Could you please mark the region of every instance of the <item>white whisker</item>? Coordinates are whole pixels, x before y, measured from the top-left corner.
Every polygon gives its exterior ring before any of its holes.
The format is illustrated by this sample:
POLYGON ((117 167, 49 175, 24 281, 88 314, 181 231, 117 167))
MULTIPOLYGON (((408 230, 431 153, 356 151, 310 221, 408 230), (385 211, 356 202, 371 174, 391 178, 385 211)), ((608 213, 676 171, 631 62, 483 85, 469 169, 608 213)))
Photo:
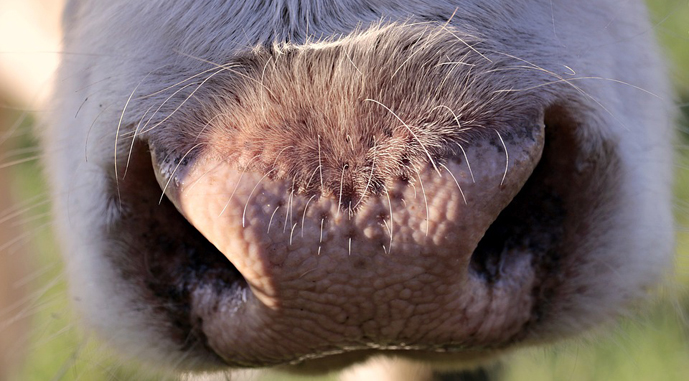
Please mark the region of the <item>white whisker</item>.
POLYGON ((253 161, 259 157, 259 155, 256 155, 250 159, 244 167, 244 168, 230 196, 228 200, 225 204, 218 216, 218 217, 222 216, 222 215, 227 208, 238 188, 244 175, 253 161))
POLYGON ((422 142, 416 134, 407 123, 402 120, 396 113, 385 105, 373 99, 368 98, 364 100, 367 101, 373 102, 384 108, 392 114, 397 120, 401 122, 414 139, 417 141, 428 158, 431 164, 439 175, 441 174, 435 163, 430 153, 422 142))
POLYGON ((174 177, 179 167, 184 161, 187 156, 194 150, 203 144, 199 143, 189 149, 179 160, 171 174, 169 176, 165 185, 162 190, 159 200, 158 204, 160 205, 164 199, 165 193, 170 183, 174 177))
POLYGON ((426 227, 425 231, 427 237, 429 233, 430 217, 429 213, 429 208, 426 194, 421 177, 420 173, 417 169, 416 172, 422 192, 422 196, 423 196, 426 213, 426 227))
POLYGON ((475 180, 473 172, 465 150, 461 144, 457 143, 456 143, 462 152, 466 163, 473 183, 475 183, 475 180))
POLYGON ((280 207, 279 204, 275 209, 271 215, 271 216, 269 220, 267 231, 267 233, 270 233, 270 230, 273 219, 276 213, 280 207))
POLYGON ((440 164, 440 166, 446 170, 450 175, 453 179, 457 186, 459 190, 465 205, 467 204, 467 201, 464 193, 456 178, 449 169, 444 164, 440 164))
POLYGON ((505 169, 500 185, 502 186, 504 183, 505 179, 507 175, 509 164, 509 157, 507 148, 503 139, 499 131, 495 130, 502 144, 505 151, 505 169))
POLYGON ((255 185, 247 198, 243 209, 242 218, 242 227, 245 227, 245 220, 247 208, 248 208, 249 202, 254 193, 262 181, 272 173, 276 169, 272 169, 262 176, 259 180, 255 185))
POLYGON ((303 238, 304 231, 305 219, 307 212, 308 207, 310 202, 314 199, 316 195, 314 194, 308 199, 303 212, 301 224, 301 234, 303 238))

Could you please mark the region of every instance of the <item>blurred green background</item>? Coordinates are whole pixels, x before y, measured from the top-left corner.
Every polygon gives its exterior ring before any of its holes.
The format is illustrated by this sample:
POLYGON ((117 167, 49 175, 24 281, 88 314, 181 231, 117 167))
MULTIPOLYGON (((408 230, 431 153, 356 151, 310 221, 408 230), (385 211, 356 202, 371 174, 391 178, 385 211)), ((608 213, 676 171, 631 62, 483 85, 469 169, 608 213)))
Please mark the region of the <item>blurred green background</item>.
MULTIPOLYGON (((680 225, 677 231, 678 247, 675 279, 658 291, 660 296, 649 308, 645 308, 606 333, 593 338, 575 340, 546 349, 526 349, 509 356, 503 369, 506 380, 689 380, 689 228, 689 154, 687 150, 689 131, 686 121, 689 114, 689 0, 653 0, 649 2, 653 17, 655 30, 671 61, 673 82, 676 86, 680 107, 684 116, 678 125, 680 133, 676 143, 678 155, 676 194, 676 214, 680 225)), ((17 179, 13 182, 13 191, 21 200, 16 209, 28 212, 18 223, 25 228, 33 257, 29 257, 34 270, 26 281, 34 291, 15 313, 23 319, 31 319, 33 326, 27 359, 18 380, 144 380, 137 370, 124 366, 107 354, 103 346, 86 336, 78 329, 69 310, 61 264, 51 237, 48 204, 36 159, 36 141, 28 132, 32 118, 19 119, 21 114, 7 109, 0 113, 0 123, 10 126, 18 122, 22 125, 15 136, 21 148, 0 159, 0 164, 11 163, 17 179)))

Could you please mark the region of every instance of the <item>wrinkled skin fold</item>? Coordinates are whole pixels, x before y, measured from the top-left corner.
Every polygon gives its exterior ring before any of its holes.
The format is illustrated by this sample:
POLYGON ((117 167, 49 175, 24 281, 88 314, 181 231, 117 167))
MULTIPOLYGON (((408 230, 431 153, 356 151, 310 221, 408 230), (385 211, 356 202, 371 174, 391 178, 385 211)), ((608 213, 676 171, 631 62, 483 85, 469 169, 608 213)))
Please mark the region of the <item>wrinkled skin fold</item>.
POLYGON ((668 264, 672 245, 669 187, 671 122, 663 70, 650 36, 639 33, 649 28, 642 5, 612 1, 584 1, 574 5, 546 2, 457 1, 381 2, 202 1, 98 2, 72 0, 65 11, 65 50, 89 54, 66 55, 60 68, 53 110, 44 137, 58 233, 64 252, 76 307, 86 322, 119 351, 172 373, 275 367, 286 371, 322 373, 385 357, 431 369, 453 370, 487 361, 514 347, 552 342, 611 321, 656 284, 668 264))

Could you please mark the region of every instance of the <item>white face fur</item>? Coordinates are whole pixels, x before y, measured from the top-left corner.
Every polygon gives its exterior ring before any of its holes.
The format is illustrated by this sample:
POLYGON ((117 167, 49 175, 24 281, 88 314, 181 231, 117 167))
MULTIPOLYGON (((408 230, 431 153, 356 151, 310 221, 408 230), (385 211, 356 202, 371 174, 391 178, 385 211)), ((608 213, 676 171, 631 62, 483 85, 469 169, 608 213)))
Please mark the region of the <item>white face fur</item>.
POLYGON ((74 300, 86 323, 122 353, 175 373, 280 366, 287 370, 330 371, 382 355, 448 369, 491 358, 512 347, 550 342, 586 331, 615 317, 656 283, 668 266, 673 244, 670 196, 672 117, 664 100, 669 92, 642 3, 634 1, 385 1, 346 0, 340 1, 77 1, 70 1, 64 15, 65 41, 64 56, 55 87, 54 113, 43 136, 57 224, 74 300))

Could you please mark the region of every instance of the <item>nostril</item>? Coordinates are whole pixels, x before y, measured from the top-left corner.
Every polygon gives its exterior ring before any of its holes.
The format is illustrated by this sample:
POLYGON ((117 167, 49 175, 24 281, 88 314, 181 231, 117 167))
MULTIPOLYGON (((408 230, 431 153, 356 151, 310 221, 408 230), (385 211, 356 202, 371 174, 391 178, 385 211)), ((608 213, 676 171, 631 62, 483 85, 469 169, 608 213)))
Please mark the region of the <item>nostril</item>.
POLYGON ((512 271, 510 264, 515 263, 516 257, 527 256, 534 261, 541 260, 549 255, 556 259, 556 254, 564 238, 564 223, 566 215, 566 211, 562 197, 542 183, 542 179, 539 175, 541 169, 537 167, 533 175, 527 182, 520 192, 490 226, 474 251, 470 263, 470 270, 490 283, 499 282, 504 274, 512 271))
MULTIPOLYGON (((579 224, 595 203, 589 202, 581 195, 592 194, 591 182, 596 178, 588 171, 595 171, 594 165, 583 171, 575 169, 580 161, 589 154, 578 144, 576 122, 566 108, 556 105, 545 110, 545 141, 542 155, 532 174, 517 195, 501 212, 487 230, 471 256, 470 267, 471 273, 489 283, 498 283, 511 272, 519 261, 525 259, 533 263, 539 277, 548 274, 556 274, 564 253, 571 249, 569 242, 578 239, 577 234, 583 234, 588 227, 579 224)), ((551 279, 551 283, 557 280, 551 279)))
MULTIPOLYGON (((207 299, 219 299, 226 297, 240 299, 248 290, 247 282, 234 265, 228 261, 223 254, 183 217, 165 195, 161 196, 161 189, 155 178, 151 157, 145 144, 137 142, 133 145, 126 176, 120 178, 116 185, 118 189, 118 202, 123 217, 114 223, 110 232, 112 242, 116 242, 127 255, 120 258, 118 264, 123 276, 142 285, 140 296, 153 313, 163 315, 170 323, 168 334, 181 345, 181 350, 205 350, 209 361, 219 361, 212 349, 208 348, 201 321, 191 307, 194 298, 201 294, 207 299)), ((185 165, 182 160, 174 160, 165 155, 171 163, 185 165)))

